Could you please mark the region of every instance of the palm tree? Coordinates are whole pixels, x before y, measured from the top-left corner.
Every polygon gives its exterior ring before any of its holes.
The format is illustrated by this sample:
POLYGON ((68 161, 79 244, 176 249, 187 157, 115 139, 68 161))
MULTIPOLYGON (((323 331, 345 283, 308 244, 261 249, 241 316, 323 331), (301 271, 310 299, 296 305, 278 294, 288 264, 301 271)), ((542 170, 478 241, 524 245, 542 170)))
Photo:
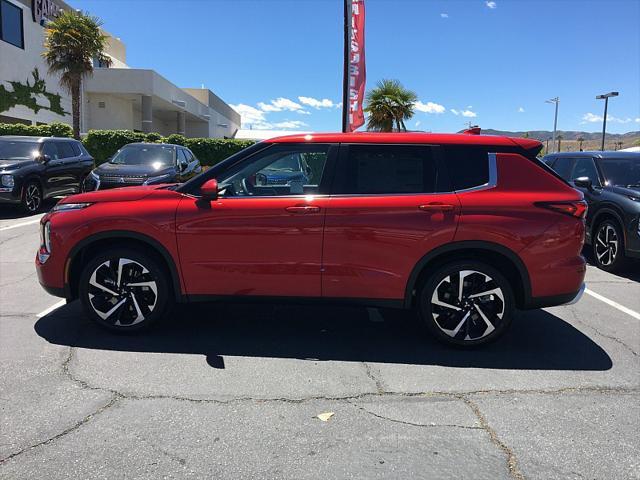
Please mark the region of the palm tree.
POLYGON ((60 83, 71 93, 72 101, 73 135, 76 139, 80 139, 80 97, 82 79, 93 72, 93 60, 97 59, 102 65, 109 66, 112 60, 104 53, 108 37, 101 32, 100 27, 102 23, 98 18, 86 15, 81 12, 72 10, 64 10, 54 20, 47 24, 45 35, 44 51, 42 55, 47 63, 51 74, 60 74, 60 83))
POLYGON ((414 106, 417 100, 417 95, 412 91, 405 89, 399 81, 384 79, 379 82, 375 88, 367 93, 365 110, 369 115, 367 125, 367 129, 376 131, 391 132, 394 128, 394 123, 397 131, 406 131, 405 121, 411 119, 414 113, 414 106))
POLYGON ((564 137, 560 134, 556 136, 556 137, 558 144, 557 151, 560 152, 561 152, 561 141, 563 138, 564 137))
POLYGON ((582 151, 582 145, 585 139, 581 136, 580 135, 577 139, 577 140, 579 144, 579 150, 582 151))

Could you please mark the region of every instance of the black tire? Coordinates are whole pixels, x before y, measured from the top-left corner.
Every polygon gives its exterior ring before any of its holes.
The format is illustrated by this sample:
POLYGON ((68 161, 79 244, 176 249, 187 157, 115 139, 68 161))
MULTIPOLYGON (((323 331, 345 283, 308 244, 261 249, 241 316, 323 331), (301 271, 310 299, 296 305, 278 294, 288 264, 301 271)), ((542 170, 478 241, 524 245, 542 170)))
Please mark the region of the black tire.
POLYGON ((171 309, 174 300, 170 281, 170 276, 166 269, 155 257, 135 249, 115 248, 99 253, 89 260, 82 272, 79 285, 79 294, 84 310, 88 317, 103 327, 116 332, 131 332, 146 329, 159 320, 171 309))
POLYGON ((24 213, 31 214, 37 213, 41 209, 43 201, 43 195, 40 183, 34 180, 29 180, 24 186, 22 192, 21 208, 24 213))
POLYGON ((446 344, 461 347, 472 347, 492 342, 501 336, 510 326, 515 305, 513 290, 503 275, 493 267, 475 260, 453 261, 436 269, 424 282, 418 292, 417 300, 420 317, 431 333, 440 341, 446 344), (491 293, 476 297, 472 296, 487 291, 491 293), (460 288, 460 280, 463 284, 462 292, 460 288))
POLYGON ((593 259, 596 266, 601 269, 608 272, 619 272, 628 267, 629 262, 625 255, 624 235, 617 221, 607 218, 597 224, 592 237, 592 249, 593 259))

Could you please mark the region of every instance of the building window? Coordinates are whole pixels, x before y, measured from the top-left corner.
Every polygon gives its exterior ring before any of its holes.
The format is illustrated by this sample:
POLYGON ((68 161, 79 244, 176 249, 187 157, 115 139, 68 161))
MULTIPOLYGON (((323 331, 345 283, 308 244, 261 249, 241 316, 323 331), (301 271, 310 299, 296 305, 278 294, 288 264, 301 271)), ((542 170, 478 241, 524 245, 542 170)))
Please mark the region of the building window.
POLYGON ((11 3, 6 0, 0 0, 0 39, 1 39, 17 47, 24 49, 23 15, 22 9, 11 3))

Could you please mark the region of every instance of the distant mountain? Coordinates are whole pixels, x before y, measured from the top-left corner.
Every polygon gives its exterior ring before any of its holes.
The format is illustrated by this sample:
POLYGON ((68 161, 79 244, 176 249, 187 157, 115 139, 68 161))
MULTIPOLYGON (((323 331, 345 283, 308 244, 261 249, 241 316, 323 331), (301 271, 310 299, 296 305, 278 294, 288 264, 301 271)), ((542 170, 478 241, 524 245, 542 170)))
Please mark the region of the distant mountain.
MULTIPOLYGON (((541 141, 545 141, 552 138, 554 132, 550 131, 503 131, 491 129, 482 129, 482 134, 487 135, 495 135, 517 137, 523 137, 528 134, 528 137, 534 139, 541 141)), ((576 141, 581 137, 586 141, 601 140, 602 132, 566 131, 557 131, 557 135, 562 135, 562 141, 576 141)), ((618 141, 622 141, 626 143, 633 139, 640 138, 640 131, 635 131, 622 134, 607 133, 606 139, 608 143, 618 141)))

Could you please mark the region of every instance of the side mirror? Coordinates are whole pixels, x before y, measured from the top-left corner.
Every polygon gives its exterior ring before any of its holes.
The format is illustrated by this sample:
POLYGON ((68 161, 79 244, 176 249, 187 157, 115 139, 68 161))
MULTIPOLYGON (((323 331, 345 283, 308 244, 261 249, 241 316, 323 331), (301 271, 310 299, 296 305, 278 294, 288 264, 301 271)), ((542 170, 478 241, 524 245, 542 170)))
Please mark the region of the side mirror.
POLYGON ((203 184, 200 188, 201 194, 204 200, 213 201, 218 199, 218 184, 216 179, 210 179, 203 184))
POLYGON ((38 157, 39 161, 43 163, 48 163, 51 159, 49 155, 43 154, 38 157))
POLYGON ((573 180, 573 182, 576 187, 583 188, 590 190, 594 189, 593 188, 592 181, 587 177, 578 177, 573 180))

